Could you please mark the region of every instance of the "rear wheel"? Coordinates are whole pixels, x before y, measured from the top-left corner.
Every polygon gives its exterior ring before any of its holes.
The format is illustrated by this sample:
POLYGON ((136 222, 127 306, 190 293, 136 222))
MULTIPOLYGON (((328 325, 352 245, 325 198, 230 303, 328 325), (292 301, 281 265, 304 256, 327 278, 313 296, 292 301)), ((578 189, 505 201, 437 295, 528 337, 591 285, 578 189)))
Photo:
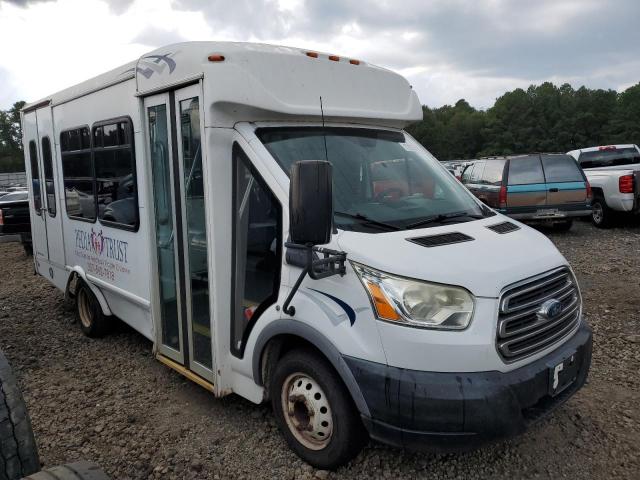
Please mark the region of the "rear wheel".
POLYGON ((591 214, 592 222, 596 227, 601 228, 606 228, 610 226, 612 222, 613 218, 613 212, 606 204, 603 198, 595 198, 592 203, 592 212, 591 214))
POLYGON ((36 445, 27 409, 10 366, 5 356, 0 351, 0 480, 16 480, 39 470, 40 466, 36 445))
POLYGON ((82 331, 87 336, 93 338, 99 338, 104 336, 109 332, 111 324, 109 317, 105 316, 97 299, 91 290, 85 282, 81 281, 78 284, 76 294, 76 315, 82 331))
POLYGON ((357 410, 349 394, 335 371, 326 360, 314 352, 306 350, 295 350, 286 354, 277 364, 270 386, 270 395, 275 416, 280 429, 291 449, 301 458, 312 466, 322 469, 334 469, 348 462, 358 454, 367 440, 367 435, 357 410))
POLYGON ((564 232, 568 231, 572 228, 573 222, 572 220, 565 220, 567 221, 558 222, 553 225, 554 230, 558 231, 559 232, 564 232))

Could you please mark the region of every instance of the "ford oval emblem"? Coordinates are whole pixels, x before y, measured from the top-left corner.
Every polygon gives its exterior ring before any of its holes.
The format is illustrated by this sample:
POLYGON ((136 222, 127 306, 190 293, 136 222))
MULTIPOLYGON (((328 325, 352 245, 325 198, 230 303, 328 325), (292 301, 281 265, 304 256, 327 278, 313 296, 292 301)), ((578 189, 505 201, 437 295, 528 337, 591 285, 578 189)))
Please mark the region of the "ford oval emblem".
POLYGON ((562 304, 559 300, 555 299, 546 300, 542 305, 540 309, 537 313, 541 316, 545 318, 552 319, 556 317, 561 314, 563 309, 562 304))

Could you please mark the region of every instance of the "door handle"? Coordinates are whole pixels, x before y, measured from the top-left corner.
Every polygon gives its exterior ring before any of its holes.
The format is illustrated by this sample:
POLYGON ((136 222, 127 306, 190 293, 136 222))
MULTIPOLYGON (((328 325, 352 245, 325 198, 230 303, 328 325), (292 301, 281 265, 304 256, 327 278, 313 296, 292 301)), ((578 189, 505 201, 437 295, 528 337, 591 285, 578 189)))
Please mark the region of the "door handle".
POLYGON ((547 191, 550 192, 554 193, 559 191, 559 189, 557 188, 551 188, 547 191))

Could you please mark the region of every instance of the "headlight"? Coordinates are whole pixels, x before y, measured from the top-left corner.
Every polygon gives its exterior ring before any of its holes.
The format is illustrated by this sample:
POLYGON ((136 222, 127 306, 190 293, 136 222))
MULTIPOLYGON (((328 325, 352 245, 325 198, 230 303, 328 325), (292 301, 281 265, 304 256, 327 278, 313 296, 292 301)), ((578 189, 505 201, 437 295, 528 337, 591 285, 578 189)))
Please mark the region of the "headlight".
POLYGON ((474 303, 473 296, 466 290, 459 287, 425 282, 398 277, 352 262, 352 266, 358 275, 369 295, 378 319, 424 328, 455 330, 465 329, 469 324, 473 315, 474 303))

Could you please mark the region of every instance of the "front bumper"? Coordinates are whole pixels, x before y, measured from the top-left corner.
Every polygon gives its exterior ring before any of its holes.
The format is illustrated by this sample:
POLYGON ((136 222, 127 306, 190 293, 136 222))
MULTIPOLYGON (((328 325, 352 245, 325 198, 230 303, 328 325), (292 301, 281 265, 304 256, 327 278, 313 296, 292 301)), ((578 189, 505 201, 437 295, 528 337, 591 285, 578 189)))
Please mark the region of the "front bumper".
POLYGON ((370 412, 370 416, 363 416, 363 420, 372 438, 384 443, 416 450, 453 451, 474 448, 482 444, 522 433, 530 423, 543 417, 563 403, 584 385, 591 364, 592 334, 588 325, 583 321, 579 329, 571 338, 550 354, 527 365, 507 373, 495 371, 467 373, 445 373, 408 370, 347 357, 345 359, 359 386, 370 412), (549 396, 549 369, 574 352, 578 366, 575 380, 556 396, 549 396))

